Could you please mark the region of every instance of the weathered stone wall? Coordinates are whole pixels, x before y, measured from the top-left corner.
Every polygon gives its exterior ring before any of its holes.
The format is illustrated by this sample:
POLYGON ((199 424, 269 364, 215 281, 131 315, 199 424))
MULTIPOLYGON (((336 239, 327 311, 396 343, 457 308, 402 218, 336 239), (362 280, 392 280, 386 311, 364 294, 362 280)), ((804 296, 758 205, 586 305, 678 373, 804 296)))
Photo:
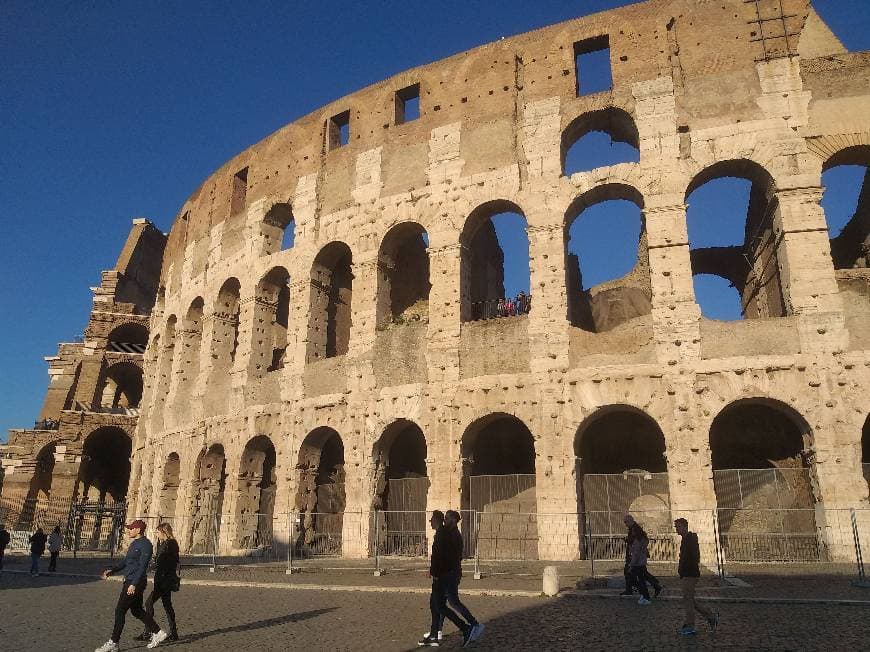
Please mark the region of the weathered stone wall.
MULTIPOLYGON (((860 439, 870 381, 863 308, 844 306, 844 282, 835 275, 821 199, 821 172, 841 151, 870 144, 870 62, 864 54, 847 54, 803 1, 784 0, 789 30, 807 30, 786 50, 772 42, 765 58, 752 3, 653 0, 517 36, 408 71, 332 103, 276 132, 222 166, 186 201, 170 234, 161 272, 165 294, 151 315, 151 345, 146 358, 145 416, 139 421, 134 458, 141 461, 138 511, 144 513, 145 495, 159 495, 164 461, 175 452, 182 462, 177 509, 190 511, 199 455, 215 443, 225 450, 228 484, 221 511, 237 514, 243 449, 254 436, 268 435, 276 449, 275 514, 302 506, 294 497, 328 491, 310 486, 315 462, 302 460, 303 441, 316 429, 331 427, 343 440, 346 513, 371 510, 379 482, 373 448, 391 423, 402 418, 418 425, 426 437, 429 508, 459 507, 464 479, 463 435, 472 423, 491 414, 514 415, 534 435, 537 512, 547 514, 578 511, 575 439, 589 417, 622 406, 645 412, 664 434, 673 511, 714 508, 710 435, 713 418, 736 400, 765 401, 788 409, 809 425, 817 500, 831 508, 867 505, 869 491, 861 475, 860 439), (743 249, 752 255, 752 289, 745 324, 702 322, 694 294, 686 218, 686 194, 721 173, 760 182, 749 217, 760 235, 743 249), (566 253, 567 226, 581 208, 611 198, 630 199, 642 209, 644 229, 637 272, 594 293, 603 303, 610 292, 627 307, 611 321, 600 307, 595 313, 610 330, 573 327, 569 318, 570 265, 566 253), (512 206, 527 219, 533 304, 529 315, 483 323, 463 321, 481 284, 500 284, 498 274, 473 275, 466 221, 512 206), (425 338, 378 330, 383 242, 391 228, 411 221, 426 230, 430 286, 425 338), (636 128, 640 160, 565 176, 562 169, 565 138, 586 115, 606 109, 625 111, 636 128), (290 273, 287 345, 283 368, 270 371, 250 362, 265 313, 254 299, 261 279, 278 266, 290 273), (349 333, 335 356, 324 359, 323 313, 336 257, 319 257, 337 246, 350 251, 349 333), (197 379, 181 393, 166 390, 180 358, 169 342, 179 321, 199 297, 205 302, 197 379), (608 92, 577 96, 573 44, 604 35, 609 39, 614 88, 608 92), (219 291, 230 277, 240 282, 236 356, 227 363, 219 291), (277 249, 275 227, 263 228, 267 215, 278 204, 290 207, 295 225, 294 247, 277 249), (420 119, 398 124, 394 117, 395 92, 420 84, 420 119), (334 148, 334 117, 349 112, 350 142, 334 148), (242 203, 237 178, 243 169, 247 186, 242 203)), ((541 558, 576 556, 578 527, 565 521, 539 528, 541 558)), ((345 520, 344 555, 366 555, 366 522, 345 520)))

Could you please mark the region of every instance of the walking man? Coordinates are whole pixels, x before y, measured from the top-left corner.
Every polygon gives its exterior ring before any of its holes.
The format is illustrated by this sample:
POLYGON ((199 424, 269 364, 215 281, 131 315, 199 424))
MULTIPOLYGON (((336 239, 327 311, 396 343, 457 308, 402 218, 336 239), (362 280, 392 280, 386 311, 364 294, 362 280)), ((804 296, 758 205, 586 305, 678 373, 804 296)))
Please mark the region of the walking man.
POLYGON ((675 530, 681 539, 678 567, 678 572, 681 583, 685 616, 685 621, 680 630, 681 635, 691 636, 697 633, 694 626, 696 611, 705 617, 713 633, 719 622, 719 612, 712 612, 695 600, 695 592, 697 583, 700 576, 700 552, 697 534, 689 531, 687 519, 679 518, 674 521, 675 530))
POLYGON ((11 534, 6 530, 4 525, 0 524, 0 572, 2 572, 4 555, 5 555, 5 550, 11 540, 11 534))
POLYGON ((62 545, 62 536, 59 525, 55 527, 48 538, 48 548, 50 556, 49 572, 55 572, 56 570, 57 559, 59 555, 62 545))
POLYGON ((31 567, 31 576, 35 577, 39 577, 39 559, 45 553, 47 537, 40 526, 33 535, 29 538, 31 558, 32 562, 31 567))
MULTIPOLYGON (((429 575, 432 579, 432 585, 430 595, 430 603, 431 625, 428 631, 418 643, 418 646, 438 647, 442 638, 442 633, 444 617, 441 613, 440 608, 440 588, 431 572, 431 566, 429 575)), ((439 510, 434 510, 429 521, 431 528, 437 532, 444 527, 444 514, 439 510)), ((433 560, 435 550, 433 546, 433 560)))
POLYGON ((653 588, 654 592, 653 596, 658 597, 664 589, 658 579, 649 572, 647 565, 649 540, 647 535, 643 529, 629 513, 624 516, 624 523, 628 529, 626 540, 627 548, 625 573, 626 581, 626 587, 622 595, 631 595, 633 589, 636 589, 642 593, 642 599, 650 600, 648 593, 644 596, 640 586, 642 582, 645 590, 647 581, 653 588), (634 564, 632 560, 632 546, 637 553, 634 564), (642 555, 642 563, 637 562, 642 555))
POLYGON ((104 579, 114 573, 124 570, 124 580, 119 598, 116 606, 114 627, 110 640, 95 650, 95 652, 118 652, 119 644, 125 621, 125 617, 128 610, 138 619, 143 622, 152 635, 151 640, 147 647, 151 649, 156 647, 168 637, 168 633, 162 630, 143 608, 143 597, 147 584, 147 569, 153 553, 152 543, 144 536, 145 524, 142 520, 135 520, 125 526, 129 535, 132 540, 125 557, 120 564, 103 572, 104 579))

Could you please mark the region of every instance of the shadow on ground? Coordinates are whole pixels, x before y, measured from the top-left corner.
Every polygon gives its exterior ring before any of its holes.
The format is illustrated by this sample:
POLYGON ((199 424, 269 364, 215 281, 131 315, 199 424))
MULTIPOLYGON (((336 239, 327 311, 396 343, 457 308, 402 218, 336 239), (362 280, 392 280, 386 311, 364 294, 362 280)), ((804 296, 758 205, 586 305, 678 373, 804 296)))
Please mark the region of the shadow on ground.
POLYGON ((190 643, 196 642, 212 636, 229 633, 240 632, 245 632, 287 624, 294 623, 314 618, 335 611, 338 607, 334 607, 294 613, 247 623, 242 623, 237 625, 215 629, 210 631, 193 633, 185 636, 180 637, 179 642, 190 643))

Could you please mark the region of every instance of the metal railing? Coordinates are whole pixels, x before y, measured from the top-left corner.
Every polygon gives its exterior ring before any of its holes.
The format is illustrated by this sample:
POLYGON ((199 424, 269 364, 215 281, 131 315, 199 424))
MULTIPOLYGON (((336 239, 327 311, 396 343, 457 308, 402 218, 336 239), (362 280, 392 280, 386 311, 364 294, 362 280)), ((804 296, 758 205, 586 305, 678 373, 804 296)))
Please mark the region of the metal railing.
POLYGON ((500 298, 471 303, 471 312, 470 321, 488 320, 492 319, 525 315, 529 313, 531 309, 531 296, 523 295, 519 295, 515 298, 500 298))

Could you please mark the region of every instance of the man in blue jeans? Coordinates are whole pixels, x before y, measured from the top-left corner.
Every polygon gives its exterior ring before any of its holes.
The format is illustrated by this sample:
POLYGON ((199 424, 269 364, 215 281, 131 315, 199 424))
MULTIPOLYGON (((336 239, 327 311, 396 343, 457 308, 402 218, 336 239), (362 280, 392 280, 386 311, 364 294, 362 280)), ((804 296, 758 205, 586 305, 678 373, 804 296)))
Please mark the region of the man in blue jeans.
MULTIPOLYGON (((481 637, 484 628, 459 599, 458 590, 462 575, 461 563, 463 550, 462 537, 457 525, 461 517, 455 510, 448 510, 445 515, 444 525, 437 529, 433 542, 430 569, 430 574, 433 580, 431 604, 432 620, 430 632, 418 644, 422 646, 439 646, 437 634, 444 617, 453 622, 462 633, 464 647, 481 637), (457 611, 453 612, 448 603, 457 611)), ((436 515, 433 514, 433 528, 436 515)))
POLYGON ((31 535, 29 539, 32 564, 31 565, 31 576, 38 577, 39 575, 39 559, 45 552, 47 537, 40 526, 33 535, 31 535))

